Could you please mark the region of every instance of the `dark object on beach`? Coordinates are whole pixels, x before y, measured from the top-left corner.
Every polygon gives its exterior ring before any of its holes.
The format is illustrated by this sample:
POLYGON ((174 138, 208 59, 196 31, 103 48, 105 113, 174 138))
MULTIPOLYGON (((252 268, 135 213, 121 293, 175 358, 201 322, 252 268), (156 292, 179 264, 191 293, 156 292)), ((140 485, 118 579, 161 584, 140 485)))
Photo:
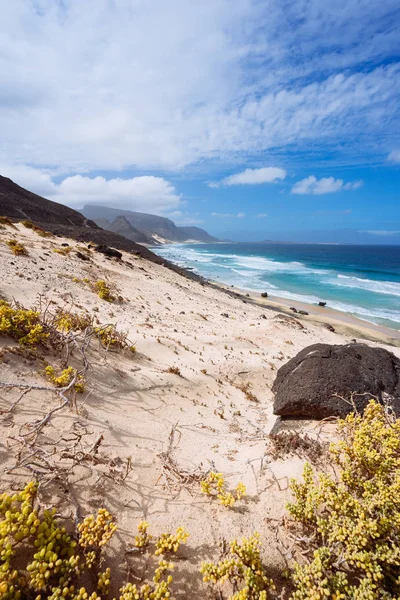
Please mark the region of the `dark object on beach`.
POLYGON ((325 307, 326 306, 326 302, 321 301, 317 303, 319 304, 318 305, 322 307, 325 307))
POLYGON ((262 314, 261 313, 260 318, 265 319, 267 319, 266 315, 264 314, 262 314))
POLYGON ((308 312, 303 310, 299 310, 298 312, 297 310, 298 314, 305 315, 309 315, 309 314, 308 312))
POLYGON ((335 332, 335 328, 330 324, 329 323, 325 323, 324 326, 327 329, 332 332, 335 332))
POLYGON ((113 257, 119 259, 123 258, 122 257, 122 253, 115 249, 104 245, 99 245, 94 249, 98 252, 104 254, 104 255, 112 258, 113 257))
POLYGON ((266 292, 262 292, 261 295, 261 297, 266 298, 268 297, 268 293, 266 292))
POLYGON ((69 243, 65 243, 65 242, 60 245, 63 247, 69 247, 69 243))
POLYGON ((298 312, 296 308, 294 307, 290 307, 290 310, 295 313, 297 313, 298 312))
POLYGON ((221 317, 222 316, 226 318, 229 318, 229 314, 227 313, 221 313, 221 317))
POLYGON ((396 415, 400 417, 400 359, 384 348, 372 348, 364 344, 331 345, 327 344, 315 344, 306 348, 280 368, 272 389, 275 395, 274 404, 274 414, 286 417, 320 419, 332 416, 343 417, 353 411, 351 399, 353 393, 353 401, 358 411, 362 412, 372 397, 376 397, 381 402, 387 402, 393 409, 396 415))
POLYGON ((76 254, 77 257, 82 260, 86 261, 90 261, 90 260, 89 256, 86 255, 79 251, 77 251, 76 254))

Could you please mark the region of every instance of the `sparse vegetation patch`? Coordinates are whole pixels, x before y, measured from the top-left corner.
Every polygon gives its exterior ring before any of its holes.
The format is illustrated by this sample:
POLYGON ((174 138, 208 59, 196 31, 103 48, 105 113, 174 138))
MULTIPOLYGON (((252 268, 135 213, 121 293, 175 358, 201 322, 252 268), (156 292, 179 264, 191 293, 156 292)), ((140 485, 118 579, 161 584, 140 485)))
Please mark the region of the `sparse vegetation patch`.
POLYGON ((19 242, 15 239, 11 239, 6 241, 6 243, 9 247, 13 253, 13 254, 17 256, 22 255, 28 255, 28 252, 26 248, 23 243, 19 242))
POLYGON ((27 310, 17 306, 13 307, 4 300, 0 300, 0 333, 4 334, 11 337, 16 340, 21 344, 33 347, 45 343, 49 335, 41 321, 41 317, 39 312, 35 310, 27 310))
POLYGON ((53 237, 53 234, 36 225, 30 221, 28 220, 23 220, 22 223, 26 228, 31 229, 36 232, 36 233, 42 237, 53 237))
POLYGON ((115 301, 115 296, 113 295, 109 286, 104 280, 99 280, 94 283, 94 289, 99 297, 99 298, 108 302, 112 302, 115 301))
MULTIPOLYGON (((72 521, 67 521, 66 526, 57 523, 55 508, 42 512, 36 504, 38 485, 31 481, 25 488, 10 495, 4 493, 0 495, 0 597, 4 600, 107 600, 112 578, 119 575, 103 565, 104 559, 103 550, 117 530, 115 519, 105 508, 100 508, 96 514, 87 516, 74 528, 72 521)), ((118 598, 122 600, 147 600, 154 599, 165 600, 172 597, 170 589, 173 579, 169 573, 175 566, 164 557, 177 553, 181 544, 187 541, 188 535, 183 528, 178 528, 176 534, 163 533, 155 542, 153 554, 160 557, 151 580, 139 586, 133 583, 127 583, 121 587, 118 598)), ((145 543, 138 546, 144 551, 151 539, 142 523, 139 526, 139 536, 145 535, 145 543)))
POLYGON ((241 482, 239 482, 235 490, 232 492, 227 491, 224 475, 222 473, 210 472, 205 480, 200 483, 201 491, 211 497, 216 497, 222 505, 229 507, 233 506, 235 502, 246 496, 246 486, 241 482))
POLYGON ((84 393, 86 385, 85 382, 85 378, 81 375, 77 373, 76 369, 70 366, 63 370, 62 370, 58 376, 53 366, 48 365, 45 369, 45 373, 49 381, 59 388, 67 388, 74 380, 74 389, 79 393, 84 393))
POLYGON ((330 456, 333 463, 338 469, 337 478, 326 474, 316 475, 310 465, 306 465, 302 484, 293 480, 291 485, 294 495, 294 502, 288 505, 289 512, 299 525, 298 537, 294 538, 306 561, 295 565, 293 577, 296 589, 292 597, 297 600, 305 600, 311 598, 344 598, 364 600, 394 599, 400 596, 400 419, 396 419, 383 406, 372 400, 366 409, 363 416, 353 413, 339 422, 339 430, 342 438, 340 442, 331 446, 330 456))

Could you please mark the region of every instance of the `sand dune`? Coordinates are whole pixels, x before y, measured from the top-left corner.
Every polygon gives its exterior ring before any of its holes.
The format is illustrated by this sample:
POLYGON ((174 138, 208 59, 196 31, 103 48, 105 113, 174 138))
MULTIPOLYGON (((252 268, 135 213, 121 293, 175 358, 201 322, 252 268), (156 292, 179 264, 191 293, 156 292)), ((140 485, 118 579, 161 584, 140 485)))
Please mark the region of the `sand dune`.
MULTIPOLYGON (((39 419, 60 402, 53 393, 35 389, 23 396, 11 412, 6 412, 21 396, 21 390, 0 388, 0 448, 2 487, 15 487, 38 476, 43 482, 41 493, 45 505, 56 499, 63 511, 72 502, 79 516, 104 505, 117 515, 119 530, 112 544, 115 551, 127 546, 139 520, 145 517, 155 534, 183 525, 191 534, 178 572, 187 579, 175 591, 176 598, 209 597, 197 568, 202 560, 218 556, 218 541, 260 531, 267 564, 273 569, 285 565, 278 548, 276 525, 285 513, 285 503, 289 496, 288 477, 301 475, 303 460, 296 456, 274 461, 266 454, 267 436, 275 424, 271 387, 279 367, 305 346, 318 342, 346 343, 358 334, 372 345, 390 340, 377 331, 357 329, 357 324, 340 324, 333 333, 311 319, 287 319, 278 304, 258 306, 251 298, 234 297, 214 287, 184 278, 165 267, 124 252, 122 262, 89 250, 87 262, 77 257, 78 242, 60 238, 44 239, 19 224, 16 232, 7 227, 0 230, 1 297, 29 307, 42 303, 54 311, 59 307, 92 314, 102 323, 112 323, 127 333, 138 351, 108 352, 93 342, 88 350, 89 366, 87 392, 77 398, 77 405, 57 412, 40 435, 40 445, 47 453, 48 464, 30 457, 23 436, 25 424, 39 419), (195 478, 211 469, 225 473, 229 488, 243 480, 249 495, 230 510, 202 495, 195 478), (111 304, 100 299, 85 281, 106 280, 124 300, 111 304), (30 256, 14 257, 3 241, 15 237, 26 245, 30 256), (73 249, 66 257, 52 251, 68 243, 73 249), (247 384, 254 397, 251 401, 243 391, 247 384), (27 457, 25 464, 14 468, 23 455, 27 457), (98 452, 90 451, 98 441, 98 452), (179 373, 167 372, 174 367, 179 373)), ((1 383, 24 382, 44 387, 43 366, 35 358, 7 351, 11 340, 0 336, 3 353, 0 365, 1 383)), ((334 434, 333 427, 311 422, 291 425, 329 440, 334 434)), ((129 567, 120 564, 121 578, 129 567)), ((400 357, 400 348, 389 347, 400 357)), ((49 356, 49 362, 56 364, 58 359, 49 356)))

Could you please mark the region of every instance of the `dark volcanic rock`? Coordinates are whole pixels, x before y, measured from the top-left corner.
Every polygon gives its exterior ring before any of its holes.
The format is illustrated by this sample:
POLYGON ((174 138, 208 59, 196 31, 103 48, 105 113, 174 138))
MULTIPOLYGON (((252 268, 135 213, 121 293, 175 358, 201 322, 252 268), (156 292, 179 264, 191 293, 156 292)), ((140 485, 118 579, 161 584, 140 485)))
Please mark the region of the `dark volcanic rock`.
POLYGON ((400 359, 390 352, 382 348, 372 348, 363 344, 337 345, 315 344, 306 348, 280 368, 272 389, 275 395, 274 406, 274 414, 287 417, 319 419, 331 416, 343 416, 353 411, 351 405, 335 395, 350 399, 351 393, 362 394, 354 397, 357 408, 361 412, 373 395, 381 401, 388 401, 393 408, 397 416, 400 416, 400 359))
POLYGON ((113 257, 119 259, 119 261, 122 257, 122 253, 115 249, 104 245, 100 245, 95 248, 95 252, 96 251, 105 255, 109 257, 113 257))
POLYGON ((82 260, 86 261, 90 261, 90 260, 89 256, 86 255, 79 251, 77 251, 76 254, 77 257, 82 260))

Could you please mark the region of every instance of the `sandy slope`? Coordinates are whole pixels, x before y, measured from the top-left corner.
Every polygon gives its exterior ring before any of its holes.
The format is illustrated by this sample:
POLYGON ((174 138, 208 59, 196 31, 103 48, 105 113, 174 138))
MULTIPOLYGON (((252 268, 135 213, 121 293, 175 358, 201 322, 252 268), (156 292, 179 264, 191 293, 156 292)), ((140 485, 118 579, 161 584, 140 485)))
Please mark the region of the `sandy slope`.
MULTIPOLYGON (((219 290, 186 279, 164 267, 124 253, 122 263, 90 251, 90 262, 81 261, 73 252, 64 258, 51 249, 67 242, 75 248, 80 244, 59 238, 43 239, 20 225, 18 231, 0 229, 0 295, 32 307, 42 296, 52 308, 74 305, 74 311, 90 311, 103 323, 114 323, 127 332, 137 347, 137 355, 106 353, 93 343, 88 353, 91 364, 87 394, 78 398, 77 409, 65 409, 54 416, 37 442, 49 452, 49 463, 71 470, 57 479, 56 472, 29 464, 31 469, 45 470, 42 498, 44 505, 55 498, 64 508, 72 501, 80 516, 105 504, 118 517, 119 531, 113 542, 113 549, 126 545, 143 515, 151 524, 153 534, 183 525, 192 534, 178 567, 176 596, 180 598, 213 597, 204 585, 197 570, 201 560, 219 556, 218 541, 260 531, 268 565, 277 570, 285 564, 276 543, 276 527, 288 498, 288 477, 300 475, 303 461, 296 457, 273 462, 265 453, 267 436, 274 424, 271 387, 279 367, 304 347, 315 342, 344 343, 354 337, 354 329, 339 334, 307 321, 288 320, 282 313, 233 298, 219 290), (248 498, 230 510, 200 494, 197 486, 166 484, 160 454, 169 449, 179 468, 191 472, 214 469, 225 473, 230 488, 242 480, 248 488, 248 498), (74 282, 71 278, 105 279, 116 287, 124 302, 110 304, 99 299, 85 283, 74 282), (14 257, 3 241, 15 236, 29 247, 29 257, 14 257), (78 450, 86 454, 102 433, 97 459, 85 460, 74 466, 71 456, 78 450), (237 386, 249 382, 258 402, 250 402, 237 386), (125 481, 121 480, 129 456, 133 467, 125 481), (169 367, 178 367, 182 376, 166 372, 169 367)), ((12 413, 5 412, 22 393, 18 390, 6 391, 0 388, 0 455, 3 487, 13 487, 35 476, 26 466, 5 473, 15 464, 22 446, 21 426, 42 416, 60 401, 52 393, 35 390, 23 397, 12 413)), ((8 352, 0 363, 0 382, 30 382, 46 386, 38 361, 8 352)), ((133 557, 116 558, 122 577, 133 557)), ((313 432, 322 429, 313 422, 301 426, 313 432)), ((0 336, 0 346, 10 345, 10 340, 0 336)), ((400 356, 399 348, 389 348, 400 356)))

